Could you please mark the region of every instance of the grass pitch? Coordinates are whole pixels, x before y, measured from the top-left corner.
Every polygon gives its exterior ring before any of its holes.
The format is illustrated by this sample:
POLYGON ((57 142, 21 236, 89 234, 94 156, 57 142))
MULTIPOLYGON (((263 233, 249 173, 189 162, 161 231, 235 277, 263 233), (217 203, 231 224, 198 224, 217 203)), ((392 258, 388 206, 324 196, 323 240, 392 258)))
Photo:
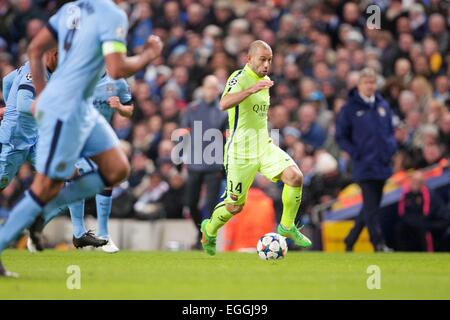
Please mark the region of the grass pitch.
POLYGON ((289 252, 286 258, 280 261, 262 261, 256 254, 240 253, 221 253, 211 258, 200 252, 135 252, 125 251, 112 255, 96 251, 71 251, 65 252, 49 250, 39 254, 31 254, 25 251, 7 250, 1 259, 7 268, 20 274, 20 279, 0 279, 0 299, 207 299, 296 299, 450 299, 450 254, 411 254, 401 253, 379 254, 289 252), (68 268, 71 264, 79 266, 81 273, 81 290, 71 290, 67 289, 68 268), (366 271, 371 264, 380 267, 380 289, 368 290, 367 281, 372 274, 366 271))

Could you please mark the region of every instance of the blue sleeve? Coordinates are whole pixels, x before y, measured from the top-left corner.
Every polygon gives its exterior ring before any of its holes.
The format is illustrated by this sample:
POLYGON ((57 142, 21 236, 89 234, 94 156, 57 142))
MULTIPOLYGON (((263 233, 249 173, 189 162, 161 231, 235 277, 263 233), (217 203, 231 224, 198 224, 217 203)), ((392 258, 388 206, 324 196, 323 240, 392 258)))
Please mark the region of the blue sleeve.
POLYGON ((131 104, 133 101, 130 89, 128 84, 123 78, 120 82, 119 99, 122 104, 127 105, 131 104))
POLYGON ((31 110, 31 106, 33 101, 35 97, 35 92, 33 87, 29 85, 25 84, 19 85, 19 89, 17 93, 17 109, 19 112, 28 113, 32 113, 31 110))
POLYGON ((102 20, 104 22, 100 26, 100 42, 117 41, 126 44, 126 38, 128 30, 128 20, 126 15, 123 11, 117 10, 111 10, 110 14, 102 20))
POLYGON ((16 77, 18 72, 17 69, 16 69, 5 76, 2 81, 2 88, 3 98, 6 103, 10 90, 14 81, 16 77))
POLYGON ((349 117, 348 106, 344 105, 339 113, 337 117, 336 124, 336 132, 335 137, 338 144, 343 150, 347 152, 353 157, 355 154, 355 148, 353 144, 351 139, 352 135, 351 120, 349 117))

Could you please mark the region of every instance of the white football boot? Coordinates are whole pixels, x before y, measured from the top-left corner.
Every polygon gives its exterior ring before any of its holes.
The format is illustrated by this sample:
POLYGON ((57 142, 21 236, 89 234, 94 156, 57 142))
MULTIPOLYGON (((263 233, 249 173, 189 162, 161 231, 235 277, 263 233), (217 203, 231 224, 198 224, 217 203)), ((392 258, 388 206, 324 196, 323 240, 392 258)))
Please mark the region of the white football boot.
POLYGON ((37 251, 36 247, 32 241, 30 237, 28 237, 27 240, 27 248, 29 252, 34 253, 38 252, 38 249, 37 251))
POLYGON ((108 238, 104 240, 108 240, 107 244, 101 247, 104 252, 109 253, 116 253, 120 251, 120 250, 115 244, 111 238, 111 237, 108 238))

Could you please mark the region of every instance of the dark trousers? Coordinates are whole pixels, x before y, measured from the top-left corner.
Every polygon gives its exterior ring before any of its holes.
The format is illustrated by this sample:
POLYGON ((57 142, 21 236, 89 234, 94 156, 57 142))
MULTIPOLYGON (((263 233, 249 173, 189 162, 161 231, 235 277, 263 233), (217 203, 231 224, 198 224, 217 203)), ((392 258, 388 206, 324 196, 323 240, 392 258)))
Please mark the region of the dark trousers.
POLYGON ((396 226, 395 230, 396 250, 401 251, 427 251, 427 245, 426 236, 427 232, 424 225, 419 225, 413 226, 401 220, 396 226))
MULTIPOLYGON (((189 208, 193 220, 197 228, 199 229, 202 219, 201 213, 199 207, 199 201, 202 184, 204 183, 206 187, 206 197, 205 208, 209 214, 211 214, 217 202, 220 190, 221 182, 224 174, 220 171, 207 172, 189 171, 186 187, 185 203, 189 208)), ((199 239, 201 236, 200 231, 199 233, 199 239)))
POLYGON ((375 249, 379 245, 383 245, 384 243, 379 220, 378 214, 382 198, 383 188, 385 184, 385 180, 365 180, 358 183, 362 191, 363 202, 363 206, 355 221, 355 225, 349 233, 345 240, 346 248, 352 248, 359 236, 365 226, 367 226, 369 232, 370 240, 375 249))

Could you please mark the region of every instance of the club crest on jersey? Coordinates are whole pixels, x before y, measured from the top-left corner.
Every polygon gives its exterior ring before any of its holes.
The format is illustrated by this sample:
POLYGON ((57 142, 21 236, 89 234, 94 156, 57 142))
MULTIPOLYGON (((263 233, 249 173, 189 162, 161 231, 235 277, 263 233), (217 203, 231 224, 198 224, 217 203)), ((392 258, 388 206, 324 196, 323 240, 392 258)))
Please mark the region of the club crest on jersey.
POLYGON ((27 81, 32 81, 32 74, 31 73, 27 73, 26 78, 27 81))
POLYGON ((56 171, 62 172, 63 171, 66 169, 66 163, 62 162, 58 164, 56 168, 56 171))
POLYGON ((379 113, 381 117, 385 117, 386 116, 386 112, 384 108, 380 106, 378 108, 378 113, 379 113))
POLYGON ((114 85, 112 84, 107 84, 106 89, 106 90, 108 94, 112 94, 114 90, 114 85))
POLYGON ((238 81, 236 77, 235 77, 229 81, 229 86, 231 87, 237 84, 238 81))
POLYGON ((120 39, 125 39, 126 37, 126 31, 124 27, 120 26, 116 29, 116 36, 120 39))

